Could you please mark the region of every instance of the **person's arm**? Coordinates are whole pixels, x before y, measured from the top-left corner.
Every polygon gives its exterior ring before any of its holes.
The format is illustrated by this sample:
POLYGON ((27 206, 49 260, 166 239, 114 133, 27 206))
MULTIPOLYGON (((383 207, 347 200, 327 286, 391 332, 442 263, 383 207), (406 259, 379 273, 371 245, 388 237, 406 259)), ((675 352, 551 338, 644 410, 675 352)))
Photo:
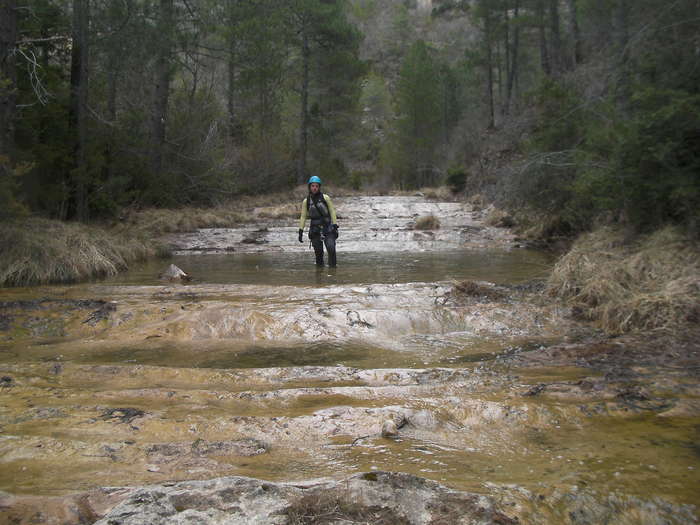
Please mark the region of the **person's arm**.
POLYGON ((305 198, 302 203, 299 224, 299 229, 303 231, 305 224, 307 217, 307 199, 305 198))
POLYGON ((333 204, 330 198, 327 194, 324 194, 324 198, 326 202, 331 219, 331 224, 337 225, 337 221, 336 212, 334 208, 333 204))

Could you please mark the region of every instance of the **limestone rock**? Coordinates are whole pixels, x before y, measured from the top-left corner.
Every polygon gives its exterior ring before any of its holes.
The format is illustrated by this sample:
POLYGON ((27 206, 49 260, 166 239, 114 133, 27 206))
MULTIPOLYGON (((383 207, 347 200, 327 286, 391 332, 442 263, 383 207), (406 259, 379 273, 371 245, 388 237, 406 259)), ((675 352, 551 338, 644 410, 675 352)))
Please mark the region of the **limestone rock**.
POLYGON ((398 436, 398 429, 396 423, 392 420, 385 420, 382 426, 382 432, 381 430, 382 437, 387 438, 394 438, 398 436))
POLYGON ((160 279, 172 282, 174 281, 189 282, 191 279, 190 275, 185 272, 174 264, 172 264, 160 275, 160 279))
POLYGON ((450 489, 435 482, 407 474, 376 471, 352 476, 345 480, 321 480, 299 483, 275 483, 244 477, 229 477, 203 481, 192 481, 135 489, 130 496, 95 524, 104 525, 118 523, 122 525, 173 525, 191 523, 210 525, 263 523, 280 525, 290 523, 312 522, 314 518, 332 515, 339 522, 361 523, 374 522, 419 525, 434 523, 469 524, 467 523, 514 525, 517 521, 499 511, 489 497, 450 489))

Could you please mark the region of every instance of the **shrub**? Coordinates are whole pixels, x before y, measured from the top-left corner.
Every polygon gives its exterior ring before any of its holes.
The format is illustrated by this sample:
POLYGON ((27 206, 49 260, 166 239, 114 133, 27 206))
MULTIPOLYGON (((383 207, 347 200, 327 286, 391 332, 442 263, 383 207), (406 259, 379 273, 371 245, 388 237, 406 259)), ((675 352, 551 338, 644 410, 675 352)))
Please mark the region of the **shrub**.
POLYGON ((447 185, 453 193, 458 193, 462 192, 466 188, 467 180, 467 171, 463 168, 452 168, 448 170, 446 181, 447 185))
POLYGON ((496 208, 491 208, 487 215, 485 220, 486 224, 493 226, 505 228, 509 228, 515 226, 515 221, 511 215, 504 211, 496 208))
POLYGON ((433 215, 427 215, 429 216, 424 216, 417 219, 414 225, 414 229, 419 230, 435 230, 440 228, 440 222, 438 218, 433 215))

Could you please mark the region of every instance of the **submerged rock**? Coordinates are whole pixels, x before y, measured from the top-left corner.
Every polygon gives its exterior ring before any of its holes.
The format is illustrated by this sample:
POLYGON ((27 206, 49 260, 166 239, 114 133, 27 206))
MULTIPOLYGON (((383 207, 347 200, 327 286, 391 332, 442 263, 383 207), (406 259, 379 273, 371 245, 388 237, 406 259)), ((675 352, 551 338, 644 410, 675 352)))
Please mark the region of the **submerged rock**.
POLYGON ((117 302, 107 302, 98 309, 91 313, 82 323, 95 327, 100 321, 109 319, 111 313, 115 312, 117 308, 117 302))
POLYGON ((171 264, 159 277, 159 279, 173 282, 174 281, 189 282, 191 279, 190 275, 185 272, 174 264, 171 264))
POLYGON ((389 438, 393 438, 398 436, 398 429, 396 423, 392 420, 385 420, 382 426, 382 432, 381 430, 382 437, 389 438))

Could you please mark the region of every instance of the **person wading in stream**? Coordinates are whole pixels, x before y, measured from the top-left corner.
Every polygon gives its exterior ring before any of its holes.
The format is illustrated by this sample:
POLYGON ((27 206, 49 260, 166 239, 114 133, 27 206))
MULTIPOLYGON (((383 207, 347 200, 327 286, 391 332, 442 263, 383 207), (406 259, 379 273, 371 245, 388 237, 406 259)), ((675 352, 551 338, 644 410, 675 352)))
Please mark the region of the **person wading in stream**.
POLYGON ((329 196, 321 193, 321 179, 316 176, 311 176, 308 182, 309 193, 302 203, 298 234, 299 243, 303 243, 303 231, 307 217, 310 218, 309 238, 314 249, 317 266, 324 266, 323 247, 324 243, 328 254, 328 262, 330 267, 336 267, 336 240, 338 236, 338 228, 335 209, 329 196))

